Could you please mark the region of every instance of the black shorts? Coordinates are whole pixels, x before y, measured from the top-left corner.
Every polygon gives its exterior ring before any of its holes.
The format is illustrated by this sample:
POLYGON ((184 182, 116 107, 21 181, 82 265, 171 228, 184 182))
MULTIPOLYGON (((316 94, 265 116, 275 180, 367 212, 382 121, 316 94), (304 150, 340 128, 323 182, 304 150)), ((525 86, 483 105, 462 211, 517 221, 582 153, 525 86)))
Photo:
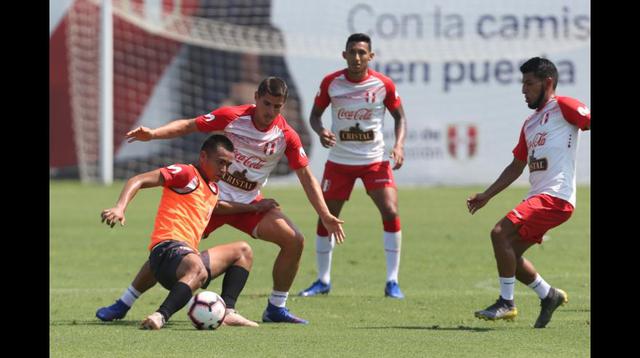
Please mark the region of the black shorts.
MULTIPOLYGON (((167 240, 160 243, 155 246, 150 253, 149 258, 150 267, 157 281, 165 288, 169 291, 178 282, 177 275, 177 269, 183 258, 188 254, 196 252, 183 242, 171 240, 167 240)), ((211 275, 209 262, 210 260, 207 250, 197 254, 200 258, 207 271, 208 276, 206 281, 202 286, 203 289, 207 287, 211 280, 211 275)))

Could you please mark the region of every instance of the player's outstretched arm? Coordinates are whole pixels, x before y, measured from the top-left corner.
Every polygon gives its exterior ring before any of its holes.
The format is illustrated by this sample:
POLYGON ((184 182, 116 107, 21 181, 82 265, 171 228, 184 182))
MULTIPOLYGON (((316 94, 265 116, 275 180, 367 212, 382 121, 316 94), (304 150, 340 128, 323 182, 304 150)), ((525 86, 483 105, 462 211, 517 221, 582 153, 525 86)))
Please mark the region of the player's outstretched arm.
POLYGON ((324 200, 320 186, 308 166, 296 169, 296 173, 304 189, 309 201, 317 212, 324 226, 328 230, 329 235, 333 234, 337 244, 341 244, 344 241, 345 235, 342 227, 343 221, 331 214, 324 200))
POLYGON ((125 135, 129 143, 136 141, 147 141, 157 139, 168 139, 183 136, 197 131, 196 123, 195 119, 181 119, 172 121, 167 124, 155 129, 152 129, 142 126, 130 131, 125 135))
POLYGON ((219 215, 224 215, 237 214, 251 212, 257 212, 259 213, 268 211, 274 208, 280 207, 276 200, 272 199, 263 199, 258 202, 251 204, 245 204, 236 202, 232 202, 219 200, 216 207, 213 212, 214 214, 219 215))
POLYGON ((521 175, 527 163, 514 158, 512 162, 505 168, 497 180, 488 188, 482 193, 476 193, 467 199, 467 206, 470 213, 473 214, 478 210, 487 204, 490 199, 506 188, 521 175))
POLYGON ((129 179, 125 185, 115 206, 111 208, 103 210, 101 213, 101 218, 104 224, 105 220, 107 224, 113 228, 116 222, 120 222, 121 226, 125 226, 125 217, 124 213, 128 205, 139 189, 160 186, 164 183, 164 178, 161 173, 159 168, 152 171, 137 175, 129 179))
POLYGON ((404 159, 404 143, 406 135, 406 119, 403 107, 401 104, 399 107, 394 110, 390 112, 395 122, 394 126, 395 134, 395 143, 390 154, 390 157, 394 162, 393 170, 399 169, 403 165, 404 159))
POLYGON ((321 118, 324 111, 324 109, 314 104, 310 116, 310 124, 312 128, 318 135, 320 139, 321 144, 326 148, 334 146, 336 142, 336 137, 334 133, 330 130, 323 127, 321 118))

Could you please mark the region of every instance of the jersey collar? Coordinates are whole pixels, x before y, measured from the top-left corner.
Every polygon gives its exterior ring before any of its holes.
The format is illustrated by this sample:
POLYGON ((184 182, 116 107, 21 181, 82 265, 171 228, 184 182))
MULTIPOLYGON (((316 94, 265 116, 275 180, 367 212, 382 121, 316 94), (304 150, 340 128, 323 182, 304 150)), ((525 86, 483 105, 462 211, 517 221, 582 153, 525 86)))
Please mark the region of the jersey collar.
POLYGON ((555 95, 552 95, 545 104, 541 107, 535 110, 537 111, 534 112, 538 113, 542 111, 549 103, 557 99, 555 95))
POLYGON ((346 80, 352 83, 361 83, 365 81, 371 77, 371 69, 369 68, 367 68, 367 75, 362 79, 363 80, 355 81, 349 78, 348 73, 348 69, 345 69, 344 72, 344 76, 346 80))
POLYGON ((282 119, 282 114, 278 114, 276 117, 266 129, 259 129, 256 124, 254 117, 255 113, 255 106, 254 104, 253 110, 250 117, 251 118, 251 122, 253 126, 257 131, 265 133, 266 132, 270 131, 280 120, 281 117, 282 119))

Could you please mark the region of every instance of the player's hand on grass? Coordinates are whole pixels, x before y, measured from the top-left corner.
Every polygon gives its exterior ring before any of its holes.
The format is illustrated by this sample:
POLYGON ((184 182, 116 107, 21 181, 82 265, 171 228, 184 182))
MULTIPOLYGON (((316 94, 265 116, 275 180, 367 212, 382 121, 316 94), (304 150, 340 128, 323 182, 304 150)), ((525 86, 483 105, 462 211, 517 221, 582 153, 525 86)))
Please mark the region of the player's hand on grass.
POLYGON ((345 234, 343 230, 342 225, 344 221, 332 215, 329 215, 325 218, 321 218, 322 223, 327 230, 329 234, 329 239, 333 235, 337 244, 341 244, 345 238, 345 234))
POLYGON ((336 142, 336 138, 335 134, 328 129, 324 128, 323 128, 320 133, 319 135, 321 143, 325 148, 328 148, 334 146, 336 142))
POLYGON ((280 206, 279 205, 276 200, 272 199, 263 199, 258 202, 253 204, 252 205, 257 209, 255 210, 259 213, 266 212, 274 208, 278 208, 280 206))
POLYGON ((106 220, 107 225, 108 225, 112 228, 115 226, 116 222, 120 222, 121 226, 125 226, 125 221, 124 210, 117 207, 112 208, 103 210, 101 214, 102 222, 103 224, 106 220))
POLYGON ((126 133, 126 138, 128 139, 128 143, 130 143, 136 141, 148 141, 153 139, 153 130, 149 128, 143 126, 139 126, 139 127, 126 133))
POLYGON ((467 199, 467 206, 469 211, 472 215, 478 210, 487 204, 491 197, 483 193, 476 193, 467 199))
POLYGON ((403 165, 404 159, 404 151, 402 147, 394 147, 391 152, 389 157, 394 161, 394 165, 392 169, 394 170, 398 169, 403 165))

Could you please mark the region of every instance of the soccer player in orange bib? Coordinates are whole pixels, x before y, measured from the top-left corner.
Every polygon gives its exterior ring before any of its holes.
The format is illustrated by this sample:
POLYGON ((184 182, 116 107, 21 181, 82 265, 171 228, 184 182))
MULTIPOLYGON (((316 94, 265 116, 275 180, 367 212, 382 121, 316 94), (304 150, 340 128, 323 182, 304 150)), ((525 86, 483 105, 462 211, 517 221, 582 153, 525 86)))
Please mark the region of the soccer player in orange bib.
POLYGON ((524 252, 534 244, 542 244, 544 233, 570 219, 576 203, 576 155, 580 130, 589 130, 591 122, 590 110, 576 99, 554 95, 558 79, 558 73, 554 64, 546 58, 533 57, 519 67, 523 75, 522 90, 529 108, 536 111, 525 120, 522 127, 518 144, 513 150, 514 159, 504 170, 497 180, 482 193, 475 194, 467 199, 468 210, 472 214, 487 204, 490 199, 506 188, 521 175, 525 167, 529 166, 531 188, 525 199, 495 225, 491 232, 491 237, 499 275, 500 295, 496 302, 485 309, 475 312, 476 317, 487 320, 514 319, 518 314, 514 301, 514 288, 516 279, 533 289, 541 300, 541 310, 533 327, 544 328, 551 319, 553 312, 561 305, 568 302, 568 295, 563 290, 552 287, 539 275, 530 261, 523 257, 524 252))
MULTIPOLYGON (((226 173, 233 158, 233 145, 229 139, 222 135, 213 135, 203 143, 197 165, 176 164, 137 175, 128 180, 115 207, 103 210, 101 214, 101 220, 112 227, 118 222, 125 224, 125 210, 139 189, 164 186, 149 246, 149 268, 158 282, 170 292, 157 311, 148 316, 142 323, 142 329, 161 329, 173 313, 184 307, 198 288, 206 288, 212 279, 224 273, 221 296, 226 303, 227 311, 223 323, 229 325, 258 326, 255 322, 249 321, 235 312, 235 303, 247 280, 253 261, 251 248, 246 242, 240 241, 214 247, 199 253, 198 246, 211 216, 217 205, 225 206, 223 211, 230 212, 254 211, 255 207, 234 203, 218 201, 219 190, 215 182, 226 173)), ((265 199, 264 209, 269 209, 273 206, 265 199)))
MULTIPOLYGON (((258 204, 264 200, 260 190, 267 182, 269 176, 283 156, 287 157, 290 168, 294 170, 309 200, 328 232, 334 234, 339 244, 344 240, 343 222, 331 214, 322 196, 320 186, 309 167, 309 162, 298 135, 288 124, 281 113, 287 99, 288 89, 285 81, 276 77, 267 77, 260 84, 255 94, 255 104, 219 108, 195 118, 176 120, 155 129, 139 127, 126 134, 130 141, 143 141, 173 138, 195 132, 223 132, 234 143, 234 158, 229 170, 222 175, 219 183, 221 199, 246 204, 258 204)), ((309 322, 292 314, 286 306, 289 290, 297 273, 304 245, 304 236, 288 217, 278 207, 268 211, 230 215, 213 215, 205 232, 205 237, 219 227, 226 224, 244 232, 252 237, 274 243, 281 248, 273 266, 273 288, 262 318, 263 322, 305 324, 309 322)), ((133 294, 126 306, 118 304, 128 295, 127 291, 114 305, 100 308, 96 314, 103 322, 122 318, 136 298, 155 284, 145 263, 128 290, 133 294)))
MULTIPOLYGON (((398 299, 405 298, 398 284, 402 235, 398 207, 397 189, 392 171, 401 168, 404 160, 404 144, 406 128, 406 120, 401 100, 391 79, 369 68, 368 63, 374 58, 369 35, 357 33, 348 37, 342 56, 347 61, 347 68, 328 75, 321 82, 310 117, 310 123, 325 148, 331 148, 321 183, 324 198, 331 213, 338 217, 354 186, 356 179, 361 179, 368 194, 380 212, 383 229, 382 238, 386 259, 386 275, 385 296, 398 299), (385 145, 382 132, 384 116, 387 108, 395 121, 395 142, 388 159, 385 154, 385 145), (321 116, 330 103, 332 108, 332 129, 323 128, 321 116), (395 162, 392 167, 389 158, 395 162)), ((302 296, 314 296, 320 294, 328 294, 331 289, 330 277, 332 254, 336 240, 323 224, 322 220, 318 220, 316 243, 316 256, 318 272, 317 280, 298 294, 302 296)))

